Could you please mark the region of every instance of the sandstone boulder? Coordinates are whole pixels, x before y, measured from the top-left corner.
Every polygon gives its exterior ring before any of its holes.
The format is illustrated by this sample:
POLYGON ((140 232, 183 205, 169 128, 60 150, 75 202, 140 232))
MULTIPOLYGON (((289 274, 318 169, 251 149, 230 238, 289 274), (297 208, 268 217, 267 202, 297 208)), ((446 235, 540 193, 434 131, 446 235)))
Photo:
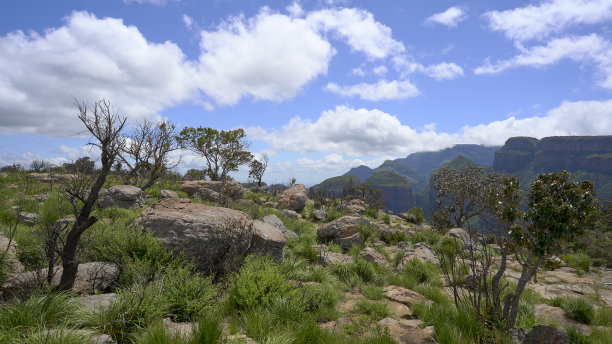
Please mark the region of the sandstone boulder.
POLYGON ((284 209, 280 211, 281 214, 288 217, 295 218, 300 218, 301 216, 296 211, 288 209, 284 209))
POLYGON ((322 222, 326 222, 327 214, 327 213, 325 210, 321 209, 317 209, 312 212, 312 217, 317 221, 322 222))
POLYGON ((439 260, 436 256, 432 248, 427 245, 423 243, 416 243, 413 248, 406 248, 403 256, 397 266, 397 271, 402 271, 410 260, 416 258, 436 264, 439 264, 439 260))
POLYGON ((326 266, 333 264, 347 264, 353 262, 353 257, 339 253, 329 251, 326 245, 313 245, 312 247, 319 252, 319 263, 326 266))
POLYGON ((339 244, 345 248, 347 248, 356 243, 362 243, 363 241, 358 232, 358 226, 370 226, 370 220, 361 217, 349 216, 345 216, 331 222, 324 224, 317 229, 318 236, 324 241, 333 241, 339 244))
POLYGON ((149 209, 141 214, 137 221, 140 225, 149 230, 171 249, 176 252, 183 252, 201 271, 213 273, 223 273, 236 266, 244 256, 250 253, 269 255, 277 259, 282 259, 285 241, 284 237, 280 231, 274 227, 259 221, 253 221, 249 216, 242 212, 228 208, 208 206, 204 204, 193 203, 188 199, 163 199, 157 202, 149 209))
POLYGON ((383 288, 383 291, 386 297, 391 300, 397 302, 404 304, 407 306, 427 300, 423 296, 418 293, 406 288, 399 286, 390 285, 383 288))
MULTIPOLYGON (((83 294, 89 294, 98 291, 102 291, 110 287, 119 276, 119 269, 117 265, 113 263, 100 262, 80 263, 72 291, 83 294)), ((25 272, 14 275, 1 287, 4 298, 15 296, 21 296, 28 295, 44 283, 44 280, 47 275, 47 269, 44 269, 39 272, 33 271, 25 272)), ((51 284, 56 287, 59 284, 63 269, 60 267, 56 267, 51 284)))
POLYGON ((286 241, 282 232, 277 228, 267 223, 257 220, 253 220, 253 235, 250 250, 249 248, 249 253, 255 253, 263 255, 268 255, 276 261, 279 262, 283 259, 284 253, 284 248, 286 241))
POLYGON ((165 189, 160 191, 160 198, 179 198, 178 194, 175 191, 171 190, 167 190, 165 189))
POLYGON ((358 257, 381 266, 387 266, 389 263, 387 259, 380 253, 378 252, 374 249, 370 247, 367 247, 358 254, 358 257))
POLYGON ((18 246, 14 239, 7 238, 4 234, 0 233, 0 255, 6 252, 5 258, 8 263, 12 273, 20 273, 24 271, 24 266, 17 260, 16 251, 18 246))
POLYGON ((268 215, 266 215, 262 220, 262 221, 271 225, 275 227, 281 231, 285 237, 286 238, 288 237, 295 238, 299 236, 294 232, 288 229, 284 224, 276 215, 272 214, 268 215))
POLYGON ((195 180, 193 181, 186 181, 180 186, 179 190, 185 192, 192 197, 199 197, 205 200, 217 201, 223 195, 232 200, 237 200, 242 198, 245 192, 245 190, 239 182, 226 180, 225 182, 219 181, 195 180))
POLYGON ((25 212, 20 212, 18 215, 18 221, 21 223, 32 226, 36 223, 40 217, 40 215, 35 213, 25 212))
POLYGON ((544 326, 540 325, 538 326, 534 326, 530 332, 526 335, 523 341, 523 344, 569 344, 571 343, 570 339, 568 335, 562 331, 550 326, 544 326))
POLYGON ((308 198, 307 190, 303 184, 296 184, 283 192, 279 199, 279 205, 288 209, 296 211, 300 211, 304 209, 308 198))
POLYGON ((98 205, 103 208, 114 206, 126 209, 138 209, 145 205, 146 201, 145 194, 140 188, 129 185, 115 185, 106 190, 101 190, 98 205))

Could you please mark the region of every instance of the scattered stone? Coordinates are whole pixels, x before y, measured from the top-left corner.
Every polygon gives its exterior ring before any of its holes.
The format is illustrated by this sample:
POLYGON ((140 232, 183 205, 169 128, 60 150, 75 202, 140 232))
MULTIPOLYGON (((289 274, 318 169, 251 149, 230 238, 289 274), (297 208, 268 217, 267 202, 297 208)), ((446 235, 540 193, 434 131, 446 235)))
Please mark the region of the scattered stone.
POLYGON ((312 212, 312 214, 313 218, 317 221, 325 223, 327 219, 327 213, 325 210, 321 209, 317 209, 312 212))
POLYGON ((377 324, 382 327, 388 328, 390 337, 397 343, 418 344, 423 343, 426 336, 424 332, 419 326, 422 322, 419 320, 410 320, 404 319, 396 320, 388 317, 378 322, 377 324))
POLYGON ((326 330, 332 332, 334 331, 336 326, 336 322, 332 320, 325 323, 320 324, 319 327, 324 330, 326 330))
POLYGON ((358 257, 381 266, 388 266, 389 264, 388 260, 380 253, 378 252, 374 249, 370 247, 368 247, 364 249, 358 254, 358 257))
POLYGON ((571 344, 570 339, 568 335, 562 331, 550 326, 544 326, 540 325, 534 327, 525 337, 522 343, 525 344, 571 344))
POLYGON ((398 214, 399 217, 407 222, 415 224, 417 223, 417 219, 415 215, 416 214, 405 212, 403 213, 398 214))
POLYGON ((273 208, 277 208, 278 207, 278 203, 273 201, 267 201, 261 204, 265 207, 273 208))
POLYGON ((325 266, 331 265, 336 263, 345 264, 353 262, 353 258, 350 256, 342 254, 329 251, 326 245, 313 245, 312 247, 319 252, 319 263, 325 266))
POLYGON ((403 287, 390 285, 383 288, 383 291, 386 297, 391 300, 397 302, 410 306, 412 304, 421 302, 425 301, 425 297, 413 291, 403 287))
POLYGON ((389 308, 397 317, 410 319, 414 318, 414 315, 410 308, 405 305, 401 303, 389 300, 385 300, 387 305, 389 306, 389 308))
POLYGON ((164 189, 160 191, 160 197, 161 199, 168 198, 179 198, 179 197, 178 193, 172 190, 171 190, 164 189))
POLYGON ((237 204, 244 207, 254 207, 258 205, 252 200, 248 199, 247 199, 240 199, 236 201, 237 204))
POLYGON ((109 306, 116 298, 118 294, 112 293, 105 293, 107 294, 89 295, 77 297, 75 299, 82 307, 89 311, 93 313, 99 313, 100 310, 109 306))
POLYGON ((299 236, 294 232, 288 229, 284 224, 276 215, 272 214, 268 215, 266 215, 262 220, 262 221, 271 225, 275 227, 281 231, 285 237, 295 238, 299 236))
POLYGON ((301 218, 300 213, 299 215, 296 211, 288 209, 284 209, 280 211, 281 214, 288 217, 295 218, 301 218))
POLYGON ((324 224, 317 229, 318 236, 324 241, 333 241, 339 244, 344 248, 348 248, 353 244, 360 243, 364 243, 358 232, 358 226, 370 226, 370 221, 361 217, 349 216, 345 216, 331 222, 324 224))
POLYGON ((188 322, 180 323, 174 322, 168 318, 163 318, 162 324, 168 334, 177 335, 184 338, 187 337, 191 337, 194 329, 197 325, 196 323, 192 323, 188 322))
POLYGON ((432 248, 427 245, 423 243, 416 243, 412 249, 410 248, 405 249, 404 255, 398 264, 396 268, 398 271, 402 271, 406 266, 411 259, 418 258, 425 261, 428 261, 435 264, 439 264, 439 261, 434 252, 432 248))
POLYGON ((40 219, 40 215, 35 213, 25 212, 20 212, 18 216, 18 221, 21 223, 32 226, 33 225, 40 219))
POLYGON ((72 174, 58 174, 42 173, 38 173, 34 172, 29 174, 28 173, 27 178, 33 179, 43 183, 53 183, 71 179, 76 178, 76 175, 72 174))
POLYGON ((436 332, 434 326, 428 326, 424 328, 423 329, 423 333, 424 337, 423 339, 427 341, 432 341, 435 337, 436 332))
POLYGON ((143 207, 146 202, 145 194, 140 188, 129 185, 115 185, 106 190, 100 190, 100 197, 98 201, 98 205, 103 208, 114 206, 126 209, 137 209, 143 207))
MULTIPOLYGON (((87 294, 108 289, 119 276, 119 269, 117 265, 113 263, 99 262, 80 263, 72 291, 82 294, 87 294)), ((39 272, 35 270, 14 275, 1 287, 4 298, 9 298, 13 296, 24 296, 29 294, 43 284, 47 274, 48 269, 43 269, 39 272)), ((63 271, 62 267, 56 267, 53 275, 51 285, 55 286, 59 285, 60 279, 63 271)))
POLYGON ((40 202, 42 202, 49 196, 45 193, 40 194, 31 196, 36 200, 40 202))
POLYGON ((308 199, 307 190, 303 184, 296 184, 283 192, 279 199, 279 205, 288 209, 296 211, 300 211, 304 209, 305 206, 308 199))

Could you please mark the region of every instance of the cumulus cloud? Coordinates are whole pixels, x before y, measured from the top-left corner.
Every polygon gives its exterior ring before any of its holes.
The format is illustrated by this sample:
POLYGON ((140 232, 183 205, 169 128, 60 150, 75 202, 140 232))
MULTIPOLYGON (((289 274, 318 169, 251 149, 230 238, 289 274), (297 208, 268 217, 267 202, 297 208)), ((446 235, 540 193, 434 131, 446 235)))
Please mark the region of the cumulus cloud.
POLYGON ((396 56, 393 60, 396 70, 400 71, 401 75, 405 77, 405 76, 416 73, 424 74, 438 81, 455 79, 464 75, 463 69, 458 65, 454 63, 444 62, 426 66, 420 63, 412 61, 405 56, 396 56))
POLYGON ((612 89, 612 43, 596 34, 591 34, 584 36, 576 36, 553 39, 549 41, 546 45, 536 46, 528 48, 521 48, 521 53, 508 60, 503 60, 492 63, 488 61, 482 66, 475 69, 475 74, 492 74, 499 73, 508 69, 528 66, 529 67, 540 67, 555 64, 564 59, 569 59, 581 63, 587 63, 595 66, 598 71, 597 81, 600 86, 607 88, 612 89))
POLYGON ((191 30, 193 27, 194 23, 193 18, 185 14, 183 14, 182 18, 186 28, 189 30, 191 30))
POLYGON ((335 52, 330 43, 314 30, 306 20, 271 12, 265 9, 254 17, 247 19, 242 16, 230 18, 213 31, 202 31, 200 64, 201 88, 220 105, 234 105, 244 96, 250 96, 258 100, 268 100, 279 101, 293 97, 304 85, 319 75, 326 74, 329 62, 335 52))
POLYGON ((75 119, 75 110, 72 97, 82 101, 94 101, 102 97, 111 99, 117 110, 133 119, 156 117, 161 110, 194 96, 195 84, 195 69, 175 44, 168 42, 158 44, 148 42, 134 26, 127 26, 119 19, 106 18, 100 19, 86 12, 75 12, 66 19, 66 24, 60 28, 47 30, 43 35, 16 31, 0 37, 0 113, 8 114, 0 117, 0 134, 29 133, 55 135, 68 135, 80 131, 81 126, 75 119))
POLYGON ((608 0, 547 0, 535 5, 531 5, 510 10, 500 11, 490 11, 482 14, 491 30, 503 32, 509 39, 520 41, 535 39, 544 39, 553 34, 560 33, 570 27, 600 23, 612 20, 612 1, 608 0))
POLYGON ((355 85, 345 86, 341 86, 335 83, 328 83, 325 88, 329 92, 349 97, 358 96, 362 99, 372 101, 405 99, 405 98, 417 96, 419 93, 418 89, 408 80, 400 81, 395 80, 393 81, 381 80, 375 84, 360 83, 355 85))
MULTIPOLYGON (((124 3, 128 3, 146 4, 150 4, 162 6, 166 4, 169 1, 167 0, 123 0, 124 3)), ((171 0, 177 2, 181 0, 171 0)))
POLYGON ((612 100, 605 101, 588 101, 566 102, 542 115, 522 118, 512 117, 475 126, 465 126, 456 133, 437 132, 433 123, 420 130, 416 130, 404 124, 395 116, 376 109, 355 109, 345 106, 339 106, 332 110, 323 111, 316 121, 305 120, 295 116, 288 124, 277 130, 268 131, 261 128, 249 128, 247 132, 253 139, 265 141, 272 149, 290 152, 309 153, 307 152, 332 153, 355 157, 389 155, 399 156, 418 151, 436 150, 446 148, 458 143, 470 143, 490 145, 501 145, 511 136, 532 136, 538 138, 557 135, 608 135, 612 129, 612 100))
POLYGON ((439 24, 451 27, 456 27, 459 23, 467 18, 467 15, 462 7, 458 6, 453 6, 442 12, 433 15, 425 19, 425 23, 431 25, 439 24))
POLYGON ((392 32, 389 27, 375 20, 373 14, 365 10, 353 8, 345 8, 341 9, 325 9, 309 13, 305 19, 316 28, 324 32, 329 32, 345 42, 350 46, 352 50, 363 53, 370 59, 378 59, 383 58, 401 53, 405 51, 404 44, 392 38, 392 32))

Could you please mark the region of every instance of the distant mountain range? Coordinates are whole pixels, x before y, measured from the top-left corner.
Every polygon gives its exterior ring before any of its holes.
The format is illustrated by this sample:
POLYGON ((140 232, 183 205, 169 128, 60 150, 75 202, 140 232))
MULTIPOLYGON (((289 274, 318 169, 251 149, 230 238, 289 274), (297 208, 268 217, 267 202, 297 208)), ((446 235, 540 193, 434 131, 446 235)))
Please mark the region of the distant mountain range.
POLYGON ((528 137, 515 137, 508 139, 503 147, 468 144, 456 145, 450 148, 433 152, 420 152, 411 154, 405 158, 385 161, 382 165, 373 169, 363 165, 351 169, 343 175, 327 179, 312 188, 322 188, 339 195, 350 181, 356 184, 361 183, 373 188, 382 190, 382 196, 389 210, 399 213, 418 205, 427 210, 432 204, 429 180, 432 172, 446 165, 457 168, 463 168, 470 165, 476 165, 505 174, 516 175, 524 187, 528 187, 539 173, 566 170, 574 173, 579 180, 593 180, 599 199, 612 199, 612 136, 568 136, 564 137, 548 137, 540 140, 528 137))

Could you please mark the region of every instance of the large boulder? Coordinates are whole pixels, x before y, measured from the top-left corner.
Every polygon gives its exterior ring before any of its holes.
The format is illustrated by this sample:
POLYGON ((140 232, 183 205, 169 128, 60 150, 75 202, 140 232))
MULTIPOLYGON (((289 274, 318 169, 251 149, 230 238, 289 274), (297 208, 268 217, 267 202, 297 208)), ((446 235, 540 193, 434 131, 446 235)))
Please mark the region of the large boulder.
POLYGON ((284 237, 280 231, 274 227, 261 222, 255 222, 243 212, 228 208, 208 206, 204 204, 194 203, 187 199, 179 198, 177 199, 162 199, 154 204, 138 218, 137 223, 149 230, 171 249, 176 252, 183 252, 201 271, 213 273, 223 273, 237 266, 242 257, 250 253, 257 253, 270 256, 281 260, 285 241, 284 237))
POLYGON ((353 257, 339 253, 331 252, 326 245, 313 245, 312 248, 316 250, 319 254, 319 263, 325 266, 336 264, 347 264, 353 262, 353 257))
POLYGON ((20 212, 18 215, 18 221, 21 223, 32 226, 33 225, 40 219, 40 215, 35 213, 25 212, 20 212))
POLYGON ((408 263, 411 259, 418 258, 424 261, 428 261, 435 264, 439 264, 439 260, 436 256, 435 252, 432 248, 425 244, 419 242, 414 245, 414 248, 406 248, 403 256, 397 266, 397 271, 402 271, 406 267, 408 263))
POLYGON ((367 247, 358 254, 358 257, 381 266, 388 266, 389 263, 385 256, 378 252, 374 249, 370 247, 367 247))
POLYGON ((347 248, 356 243, 363 242, 359 234, 358 229, 359 226, 370 226, 370 221, 365 218, 353 216, 345 216, 331 222, 324 224, 317 229, 318 236, 324 241, 333 241, 339 244, 345 248, 347 248))
POLYGON ((17 253, 17 243, 12 239, 5 236, 4 234, 0 233, 0 254, 6 252, 5 258, 4 258, 10 268, 12 273, 20 273, 24 271, 24 266, 18 261, 16 251, 17 253))
POLYGON ((571 343, 570 339, 568 335, 562 331, 550 326, 544 326, 540 325, 538 326, 534 326, 530 332, 526 335, 523 341, 523 344, 569 344, 571 343))
MULTIPOLYGON (((109 288, 115 282, 119 275, 119 269, 117 265, 113 263, 101 262, 91 262, 79 264, 78 270, 72 291, 82 294, 91 294, 97 291, 102 291, 109 288)), ((28 295, 42 285, 47 275, 47 268, 40 271, 32 271, 16 274, 9 278, 1 288, 2 292, 4 298, 28 295)), ((63 272, 62 267, 57 267, 54 272, 51 284, 55 286, 59 285, 60 279, 63 272)))
POLYGON ((303 210, 305 206, 308 199, 307 190, 303 184, 296 184, 283 192, 279 199, 279 205, 288 209, 296 211, 299 211, 303 210))
POLYGON ((223 195, 232 200, 236 200, 241 199, 246 191, 239 182, 227 180, 226 182, 219 181, 195 180, 193 181, 186 181, 180 186, 179 190, 185 192, 192 197, 199 197, 205 200, 218 201, 223 195))
POLYGON ((101 190, 98 205, 103 208, 114 206, 126 209, 138 209, 145 205, 146 199, 144 192, 140 188, 129 185, 115 185, 106 190, 101 190))

